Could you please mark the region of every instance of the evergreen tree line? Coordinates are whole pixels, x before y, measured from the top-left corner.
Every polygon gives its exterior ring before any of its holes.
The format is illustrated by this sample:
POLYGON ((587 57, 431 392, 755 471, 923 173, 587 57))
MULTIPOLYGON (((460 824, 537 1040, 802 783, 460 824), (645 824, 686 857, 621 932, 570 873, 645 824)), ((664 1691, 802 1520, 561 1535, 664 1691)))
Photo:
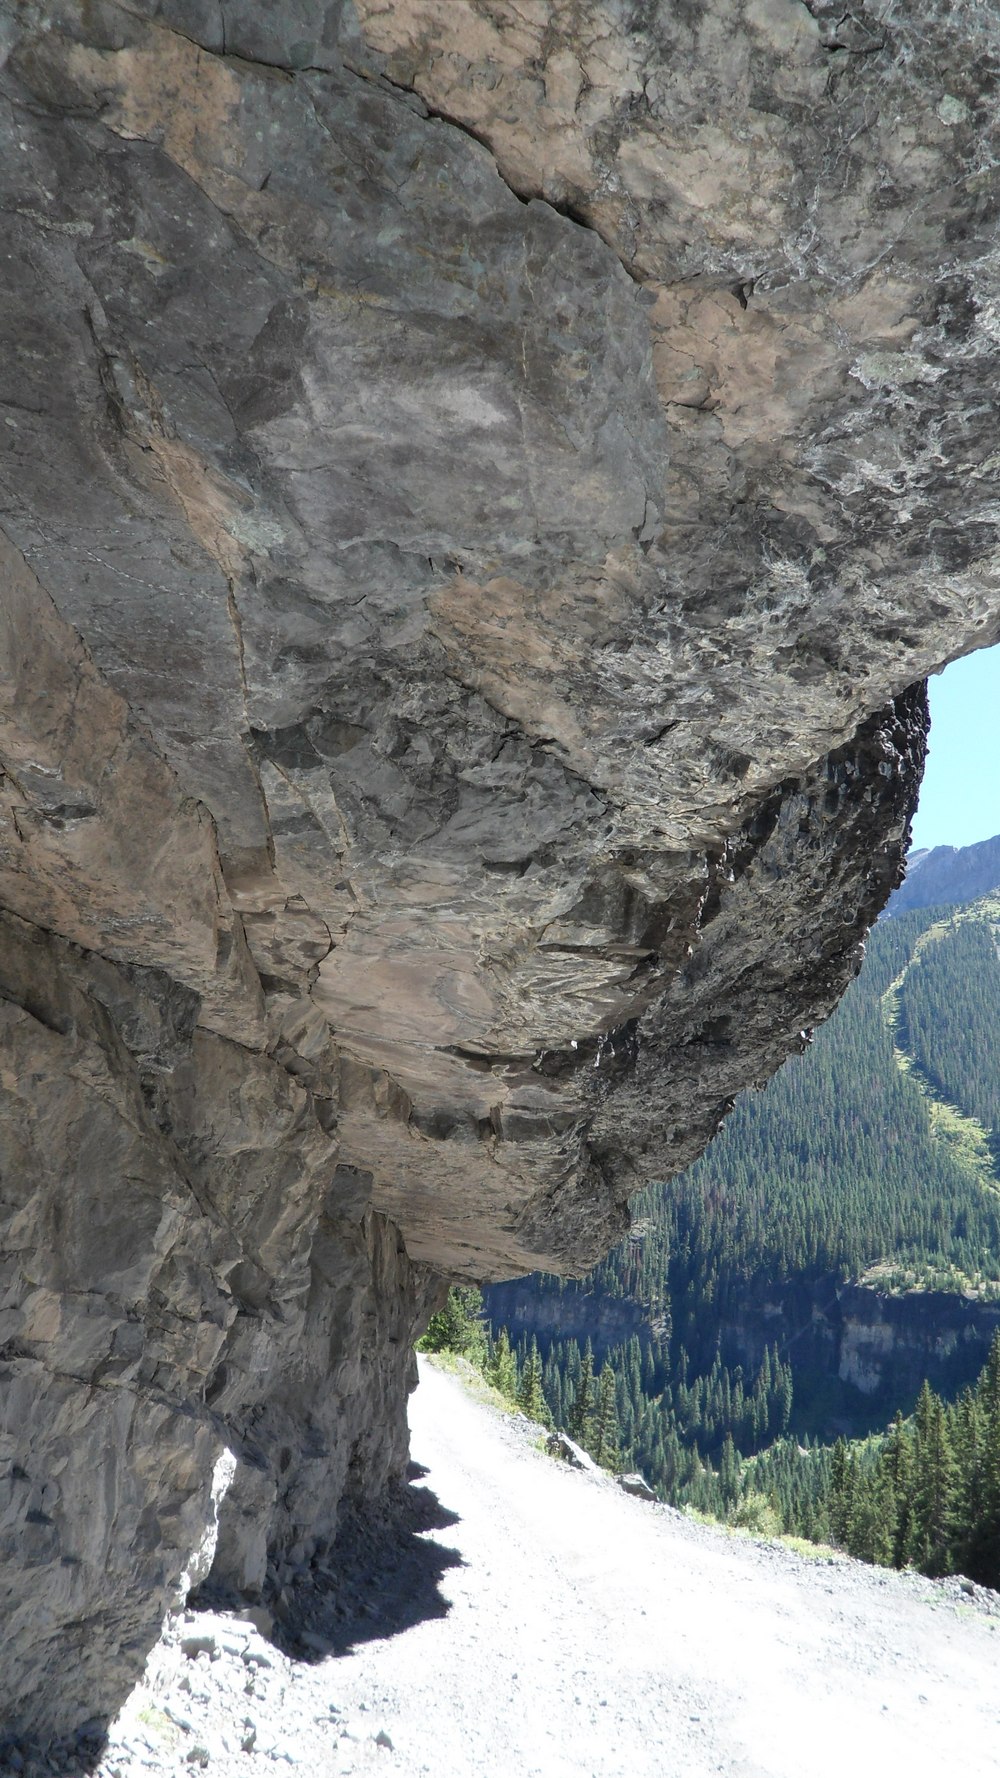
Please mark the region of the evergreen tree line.
POLYGON ((826 1507, 832 1541, 866 1561, 896 1567, 912 1566, 933 1577, 958 1571, 987 1586, 1000 1589, 1000 1333, 976 1385, 965 1390, 953 1404, 947 1403, 924 1382, 913 1417, 906 1422, 898 1415, 888 1435, 866 1462, 840 1441, 833 1449, 826 1507))
POLYGON ((1000 1333, 977 1382, 950 1405, 924 1382, 913 1415, 907 1420, 897 1414, 886 1436, 848 1443, 839 1438, 834 1446, 802 1446, 785 1438, 742 1465, 737 1483, 721 1469, 708 1493, 710 1512, 752 1529, 800 1536, 819 1543, 830 1543, 871 1564, 897 1568, 912 1567, 933 1577, 959 1572, 984 1585, 1000 1589, 1000 1333))
POLYGON ((548 1427, 558 1426, 584 1448, 600 1466, 615 1472, 622 1467, 622 1446, 619 1423, 617 1378, 610 1362, 606 1361, 599 1370, 595 1368, 592 1349, 588 1344, 575 1374, 575 1383, 568 1397, 552 1355, 543 1363, 536 1337, 525 1339, 512 1348, 505 1327, 494 1336, 489 1334, 487 1355, 483 1368, 487 1380, 531 1419, 548 1427))
POLYGON ((717 1352, 707 1374, 695 1373, 683 1348, 673 1366, 668 1341, 655 1339, 643 1345, 637 1336, 611 1350, 598 1368, 590 1341, 553 1340, 542 1354, 536 1337, 524 1336, 512 1346, 505 1326, 492 1330, 484 1323, 481 1292, 465 1286, 451 1289, 445 1307, 432 1319, 420 1346, 427 1351, 449 1350, 467 1357, 507 1402, 541 1424, 563 1429, 604 1468, 639 1470, 666 1502, 723 1512, 738 1496, 741 1457, 764 1449, 788 1430, 793 1404, 792 1372, 775 1349, 768 1349, 755 1378, 747 1384, 740 1368, 726 1368, 717 1352))
POLYGON ((832 1445, 800 1444, 785 1435, 792 1407, 790 1372, 773 1351, 768 1351, 750 1392, 718 1362, 708 1377, 685 1381, 685 1371, 653 1395, 662 1354, 634 1339, 608 1356, 598 1372, 590 1343, 554 1342, 544 1360, 535 1337, 512 1346, 505 1327, 493 1336, 484 1323, 480 1291, 456 1287, 420 1342, 425 1350, 458 1352, 468 1358, 508 1402, 542 1425, 559 1425, 607 1469, 639 1468, 663 1498, 764 1535, 790 1534, 840 1547, 853 1556, 877 1565, 915 1568, 931 1576, 959 1571, 984 1585, 1000 1589, 1000 1332, 977 1382, 950 1405, 924 1382, 912 1418, 898 1414, 885 1437, 832 1445), (743 1456, 733 1431, 757 1449, 743 1456))
MULTIPOLYGON (((682 1347, 674 1365, 668 1341, 656 1339, 643 1343, 634 1335, 628 1342, 609 1349, 598 1374, 591 1343, 556 1339, 548 1344, 541 1366, 543 1392, 553 1423, 566 1431, 602 1462, 607 1462, 610 1424, 614 1425, 618 1457, 608 1466, 640 1471, 663 1499, 674 1505, 690 1504, 707 1509, 714 1461, 739 1468, 739 1456, 760 1450, 788 1428, 793 1400, 791 1369, 769 1348, 754 1380, 746 1383, 741 1368, 727 1369, 717 1353, 707 1374, 695 1374, 682 1347)), ((523 1337, 514 1350, 522 1364, 529 1345, 523 1337)))
MULTIPOLYGON (((595 1374, 592 1349, 588 1346, 583 1364, 579 1368, 567 1418, 555 1417, 546 1387, 546 1373, 536 1339, 524 1340, 513 1349, 505 1327, 494 1335, 485 1322, 482 1294, 476 1287, 451 1287, 444 1307, 433 1316, 417 1348, 430 1352, 448 1351, 467 1359, 511 1408, 517 1408, 533 1421, 550 1428, 557 1423, 590 1453, 597 1463, 610 1470, 618 1470, 621 1459, 615 1374, 608 1362, 595 1374)), ((553 1373, 550 1367, 548 1377, 551 1390, 553 1373)), ((561 1408, 563 1396, 555 1391, 561 1408)))

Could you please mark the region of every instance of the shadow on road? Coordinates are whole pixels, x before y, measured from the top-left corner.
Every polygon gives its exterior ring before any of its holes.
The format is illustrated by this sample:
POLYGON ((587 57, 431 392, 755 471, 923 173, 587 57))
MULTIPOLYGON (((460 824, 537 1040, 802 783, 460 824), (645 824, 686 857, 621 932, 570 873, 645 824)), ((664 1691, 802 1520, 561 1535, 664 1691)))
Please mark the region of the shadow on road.
MULTIPOLYGON (((458 1522, 458 1516, 442 1505, 433 1491, 419 1484, 427 1471, 411 1461, 407 1482, 376 1511, 346 1511, 334 1546, 321 1561, 271 1586, 265 1601, 273 1619, 272 1641, 291 1658, 312 1663, 347 1653, 366 1641, 390 1637, 426 1620, 445 1616, 450 1608, 439 1586, 448 1569, 463 1565, 461 1554, 427 1533, 442 1531, 458 1522)), ((190 1603, 216 1609, 245 1603, 220 1596, 209 1587, 202 1589, 190 1603)))
MULTIPOLYGON (((450 1607, 439 1586, 444 1574, 464 1561, 459 1553, 430 1535, 458 1523, 458 1516, 443 1506, 430 1488, 419 1485, 427 1471, 411 1461, 407 1481, 375 1512, 345 1514, 337 1540, 321 1562, 277 1577, 265 1595, 265 1608, 273 1623, 271 1639, 291 1659, 313 1663, 348 1652, 366 1641, 390 1637, 429 1619, 445 1617, 450 1607)), ((94 1771, 107 1745, 107 1723, 94 1720, 68 1742, 50 1743, 44 1748, 5 1737, 0 1713, 0 1778, 51 1778, 85 1778, 94 1771)), ((208 1583, 189 1599, 189 1608, 220 1611, 244 1609, 247 1599, 217 1590, 208 1583)))

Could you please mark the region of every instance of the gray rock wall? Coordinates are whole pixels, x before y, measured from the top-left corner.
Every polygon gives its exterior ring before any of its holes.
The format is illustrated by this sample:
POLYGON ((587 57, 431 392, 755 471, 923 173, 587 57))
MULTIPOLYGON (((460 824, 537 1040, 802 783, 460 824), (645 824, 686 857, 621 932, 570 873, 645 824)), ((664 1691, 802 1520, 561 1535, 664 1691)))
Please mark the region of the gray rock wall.
POLYGON ((415 1323, 435 1290, 426 1269, 410 1265, 398 1230, 370 1207, 368 1181, 337 1165, 325 1105, 275 1062, 193 1024, 198 1002, 159 971, 120 968, 6 914, 2 922, 0 1171, 4 1217, 0 1359, 0 1541, 4 1623, 4 1727, 60 1736, 116 1708, 178 1588, 205 1576, 254 1596, 322 1553, 334 1537, 341 1498, 382 1489, 406 1466, 405 1407, 415 1323), (210 1502, 216 1464, 229 1453, 232 1483, 217 1515, 210 1502), (199 1557, 205 1527, 219 1518, 217 1548, 199 1557))
POLYGON ((996 579, 994 74, 999 28, 987 8, 895 7, 891 21, 783 0, 716 0, 702 9, 467 0, 287 0, 267 8, 231 0, 0 2, 0 326, 0 991, 3 997, 0 1329, 5 1720, 42 1738, 115 1707, 203 1536, 224 1451, 236 1458, 216 1537, 215 1579, 272 1591, 332 1536, 342 1496, 372 1499, 402 1472, 410 1338, 443 1276, 500 1277, 542 1266, 584 1270, 625 1226, 629 1191, 690 1161, 742 1085, 768 1075, 856 969, 863 933, 897 879, 923 754, 925 672, 1000 633, 996 579))

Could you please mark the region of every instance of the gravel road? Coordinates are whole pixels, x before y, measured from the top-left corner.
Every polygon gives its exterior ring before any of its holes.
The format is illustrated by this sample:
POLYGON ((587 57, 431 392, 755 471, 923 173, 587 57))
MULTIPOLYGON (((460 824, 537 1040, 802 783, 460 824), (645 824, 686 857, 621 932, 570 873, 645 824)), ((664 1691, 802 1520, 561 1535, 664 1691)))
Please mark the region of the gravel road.
POLYGON ((130 1700, 99 1769, 103 1778, 204 1768, 222 1778, 256 1778, 286 1763, 318 1774, 375 1773, 391 1778, 694 1778, 720 1773, 740 1778, 933 1778, 1000 1773, 1000 1604, 996 1596, 835 1560, 806 1560, 779 1546, 727 1535, 626 1496, 610 1479, 571 1472, 536 1448, 537 1430, 474 1402, 456 1380, 425 1363, 411 1412, 414 1459, 427 1470, 415 1494, 421 1517, 392 1560, 350 1603, 351 1579, 342 1577, 339 1627, 305 1633, 307 1659, 289 1657, 233 1613, 190 1613, 175 1622, 152 1657, 147 1682, 130 1700))

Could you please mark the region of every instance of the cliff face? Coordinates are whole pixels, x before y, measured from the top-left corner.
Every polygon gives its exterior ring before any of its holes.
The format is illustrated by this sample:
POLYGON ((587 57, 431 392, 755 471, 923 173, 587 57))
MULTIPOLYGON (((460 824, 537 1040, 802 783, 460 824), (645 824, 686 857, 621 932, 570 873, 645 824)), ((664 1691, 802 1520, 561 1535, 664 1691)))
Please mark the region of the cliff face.
MULTIPOLYGON (((953 1396, 978 1378, 1000 1323, 1000 1305, 949 1292, 917 1290, 891 1295, 864 1284, 842 1283, 829 1275, 749 1292, 737 1311, 725 1317, 720 1330, 724 1357, 754 1372, 767 1346, 775 1344, 810 1384, 836 1379, 883 1407, 886 1421, 897 1408, 909 1413, 925 1378, 938 1391, 953 1396)), ((826 1434, 858 1431, 858 1421, 852 1421, 850 1395, 839 1404, 830 1399, 826 1434)), ((860 1421, 865 1423, 866 1407, 858 1402, 860 1421)))
MULTIPOLYGON (((767 1351, 776 1347, 794 1371, 797 1403, 815 1393, 824 1401, 822 1436, 863 1433, 871 1427, 871 1405, 887 1419, 898 1409, 909 1413, 925 1378, 935 1390, 952 1397, 978 1378, 1000 1323, 1000 1305, 951 1292, 916 1290, 892 1295, 865 1284, 845 1283, 832 1274, 813 1275, 747 1287, 737 1303, 720 1313, 711 1330, 724 1364, 755 1378, 767 1351), (836 1381, 848 1386, 841 1399, 828 1386, 836 1381)), ((598 1366, 610 1350, 636 1336, 643 1342, 663 1331, 663 1320, 630 1297, 617 1297, 599 1289, 541 1287, 537 1280, 513 1280, 492 1285, 486 1292, 486 1309, 495 1326, 507 1326, 513 1338, 537 1336, 544 1353, 553 1339, 591 1340, 598 1366)))
POLYGON ((986 1360, 992 1340, 1000 1326, 1000 1307, 941 1292, 913 1292, 900 1297, 885 1296, 856 1285, 839 1293, 839 1377, 869 1396, 892 1389, 900 1400, 914 1399, 925 1377, 937 1388, 954 1393, 975 1381, 986 1360))
POLYGON ((345 1493, 372 1499, 403 1467, 410 1339, 442 1276, 585 1268, 625 1226, 628 1192, 689 1162, 740 1087, 766 1076, 851 977, 861 937, 897 878, 923 751, 923 674, 1000 631, 996 584, 994 81, 999 27, 987 10, 902 6, 891 18, 776 0, 685 7, 291 0, 266 8, 241 0, 0 4, 4 208, 0 614, 0 985, 2 1016, 0 1452, 5 1727, 46 1738, 116 1706, 218 1510, 215 1578, 258 1589, 323 1552, 345 1493))

